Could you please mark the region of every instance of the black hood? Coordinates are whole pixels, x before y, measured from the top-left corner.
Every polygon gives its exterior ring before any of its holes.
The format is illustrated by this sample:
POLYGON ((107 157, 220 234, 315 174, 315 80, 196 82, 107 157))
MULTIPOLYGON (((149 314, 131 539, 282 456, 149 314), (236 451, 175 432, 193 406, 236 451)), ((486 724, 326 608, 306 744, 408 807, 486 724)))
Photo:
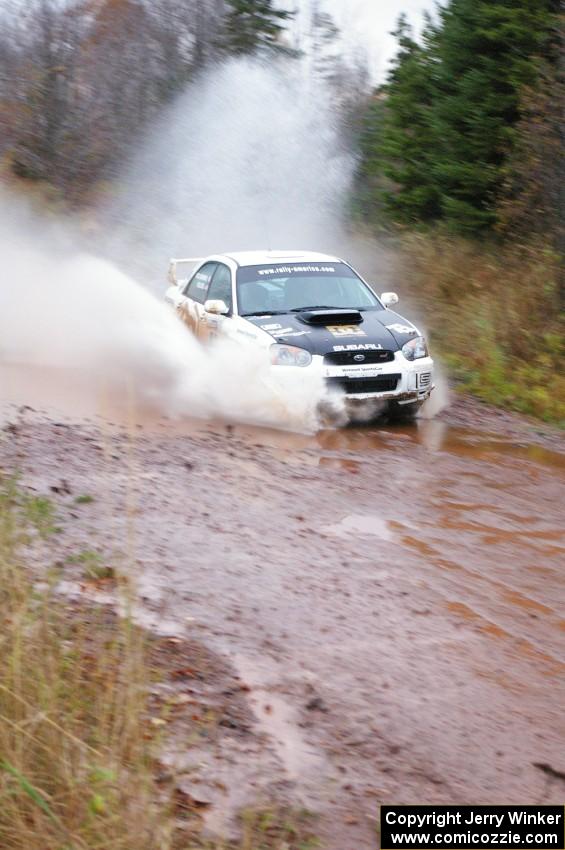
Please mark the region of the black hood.
POLYGON ((288 313, 265 317, 246 316, 245 319, 271 335, 275 341, 304 348, 313 354, 322 355, 338 350, 340 345, 347 346, 358 345, 360 351, 364 345, 377 346, 390 351, 397 351, 408 341, 418 334, 417 330, 400 315, 390 310, 365 310, 361 312, 348 310, 320 310, 308 310, 304 313, 288 313))

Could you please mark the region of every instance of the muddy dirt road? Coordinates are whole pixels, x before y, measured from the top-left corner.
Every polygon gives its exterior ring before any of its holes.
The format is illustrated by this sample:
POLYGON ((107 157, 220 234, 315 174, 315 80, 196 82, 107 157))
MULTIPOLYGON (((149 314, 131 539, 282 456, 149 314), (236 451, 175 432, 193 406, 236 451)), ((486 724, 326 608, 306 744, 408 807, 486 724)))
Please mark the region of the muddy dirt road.
MULTIPOLYGON (((69 552, 93 548, 123 562, 136 572, 144 620, 164 633, 185 635, 202 642, 229 661, 241 682, 253 720, 250 730, 229 729, 214 754, 179 741, 174 758, 213 788, 209 827, 228 834, 234 809, 261 799, 283 798, 321 814, 318 832, 329 850, 367 850, 376 846, 377 803, 561 803, 565 792, 565 628, 564 445, 561 435, 463 399, 437 419, 410 427, 352 428, 304 436, 202 423, 157 423, 117 428, 94 418, 74 423, 39 412, 5 408, 0 467, 21 470, 25 485, 53 496, 64 528, 61 545, 69 552), (82 493, 95 500, 78 508, 73 499, 82 493)), ((78 565, 67 572, 70 589, 80 578, 78 565)))

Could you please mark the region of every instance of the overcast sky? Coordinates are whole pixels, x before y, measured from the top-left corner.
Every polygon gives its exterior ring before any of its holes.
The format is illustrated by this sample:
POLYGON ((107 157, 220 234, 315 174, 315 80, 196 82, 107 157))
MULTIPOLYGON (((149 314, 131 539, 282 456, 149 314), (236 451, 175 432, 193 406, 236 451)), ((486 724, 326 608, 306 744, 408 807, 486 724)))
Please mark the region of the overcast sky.
MULTIPOLYGON (((388 63, 395 51, 395 41, 389 33, 395 29, 396 20, 403 11, 417 30, 421 27, 423 11, 434 11, 435 0, 319 0, 320 5, 332 14, 343 33, 348 44, 358 43, 366 50, 372 72, 376 82, 382 82, 386 74, 388 63)), ((295 0, 295 7, 308 13, 312 0, 295 0)), ((292 3, 284 4, 286 8, 292 8, 292 3)))

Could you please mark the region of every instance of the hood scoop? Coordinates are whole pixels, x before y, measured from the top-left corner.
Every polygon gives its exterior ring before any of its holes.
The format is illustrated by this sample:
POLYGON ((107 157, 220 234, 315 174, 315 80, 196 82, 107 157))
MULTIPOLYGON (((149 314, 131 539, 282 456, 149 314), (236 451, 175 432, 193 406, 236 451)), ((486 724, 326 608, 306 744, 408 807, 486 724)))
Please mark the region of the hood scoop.
POLYGON ((299 314, 299 319, 306 324, 313 325, 348 325, 361 323, 363 319, 362 315, 359 310, 351 309, 327 308, 329 309, 321 309, 307 310, 299 314))

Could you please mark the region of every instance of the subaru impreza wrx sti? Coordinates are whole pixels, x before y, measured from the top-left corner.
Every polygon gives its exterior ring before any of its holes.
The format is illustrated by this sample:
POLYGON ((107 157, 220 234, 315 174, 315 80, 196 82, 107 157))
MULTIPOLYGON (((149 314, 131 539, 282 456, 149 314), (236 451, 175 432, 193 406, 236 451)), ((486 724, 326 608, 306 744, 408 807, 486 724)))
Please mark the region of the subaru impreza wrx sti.
POLYGON ((390 308, 398 302, 398 296, 391 291, 379 295, 346 261, 331 256, 310 252, 254 251, 216 255, 205 258, 175 259, 170 262, 167 301, 173 305, 179 316, 202 342, 223 335, 247 345, 257 346, 267 351, 273 370, 291 370, 297 379, 307 371, 319 374, 328 387, 344 394, 348 403, 360 404, 369 400, 379 400, 396 418, 409 418, 416 413, 433 389, 433 363, 424 337, 412 323, 390 308), (193 266, 188 277, 178 277, 181 266, 193 266))

